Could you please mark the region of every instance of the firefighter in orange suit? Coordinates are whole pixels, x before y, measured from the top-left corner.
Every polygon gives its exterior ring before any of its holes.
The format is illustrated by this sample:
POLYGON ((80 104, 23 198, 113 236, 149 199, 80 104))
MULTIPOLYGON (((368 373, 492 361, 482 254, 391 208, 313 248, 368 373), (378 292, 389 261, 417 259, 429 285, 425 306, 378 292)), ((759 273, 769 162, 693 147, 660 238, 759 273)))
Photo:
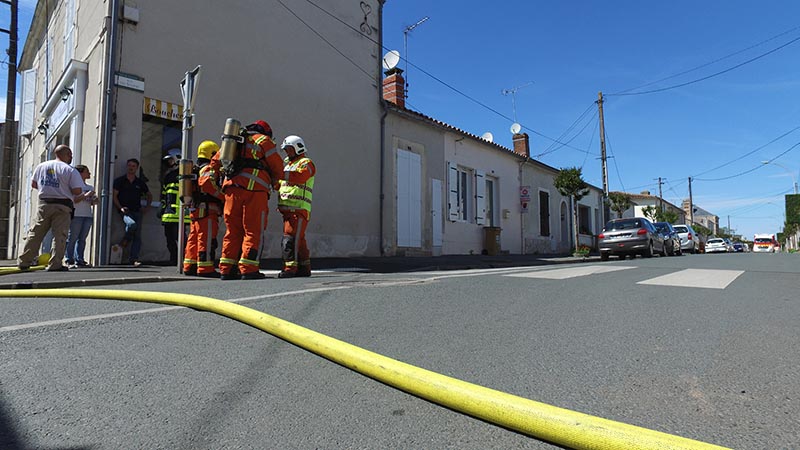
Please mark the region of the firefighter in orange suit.
POLYGON ((267 226, 268 202, 270 189, 279 189, 278 180, 282 173, 283 166, 282 159, 272 137, 272 130, 265 121, 257 121, 245 127, 245 140, 238 150, 237 161, 238 170, 226 177, 222 187, 225 195, 224 220, 227 229, 223 241, 219 267, 222 280, 243 279, 260 279, 266 276, 259 271, 260 249, 263 235, 267 226), (238 271, 233 268, 238 266, 238 271))
POLYGON ((315 173, 315 166, 311 160, 306 154, 306 147, 302 138, 293 135, 286 137, 280 148, 288 155, 284 160, 283 177, 280 181, 278 209, 283 218, 282 254, 284 266, 278 278, 307 277, 311 275, 310 255, 305 236, 308 223, 310 219, 312 197, 315 173))
POLYGON ((219 229, 219 218, 222 213, 224 198, 220 185, 221 175, 216 167, 210 163, 220 147, 213 141, 206 140, 199 145, 197 163, 192 169, 196 180, 193 189, 192 204, 190 210, 191 225, 184 256, 183 269, 185 275, 196 275, 201 277, 216 278, 220 276, 214 267, 214 261, 217 245, 217 236, 219 229))

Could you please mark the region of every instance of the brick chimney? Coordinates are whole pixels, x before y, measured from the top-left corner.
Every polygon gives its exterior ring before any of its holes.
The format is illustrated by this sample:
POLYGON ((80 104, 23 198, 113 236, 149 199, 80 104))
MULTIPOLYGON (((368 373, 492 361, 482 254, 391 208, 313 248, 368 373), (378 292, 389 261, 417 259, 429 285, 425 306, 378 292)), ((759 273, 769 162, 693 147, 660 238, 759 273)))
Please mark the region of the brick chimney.
POLYGON ((383 99, 389 102, 393 103, 402 108, 405 108, 405 81, 401 74, 404 71, 396 67, 385 72, 386 77, 383 81, 383 99))
POLYGON ((513 148, 514 152, 526 158, 530 157, 529 140, 529 135, 526 133, 518 133, 513 135, 512 139, 513 143, 513 148))

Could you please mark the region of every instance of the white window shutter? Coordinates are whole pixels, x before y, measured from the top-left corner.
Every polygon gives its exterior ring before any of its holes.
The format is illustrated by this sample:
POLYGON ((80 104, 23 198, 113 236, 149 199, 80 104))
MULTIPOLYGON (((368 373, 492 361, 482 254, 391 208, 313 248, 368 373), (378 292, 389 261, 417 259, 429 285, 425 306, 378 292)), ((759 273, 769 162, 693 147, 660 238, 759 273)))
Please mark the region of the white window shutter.
POLYGON ((475 219, 477 225, 485 225, 486 221, 486 200, 485 198, 486 192, 485 173, 476 170, 475 174, 476 184, 476 215, 475 219))
POLYGON ((458 169, 449 163, 448 164, 448 219, 451 221, 457 221, 459 217, 458 200, 458 169))
POLYGON ((68 66, 73 57, 74 52, 75 18, 75 0, 66 0, 64 5, 66 14, 65 21, 64 48, 64 67, 68 66))
POLYGON ((20 135, 32 135, 34 127, 34 108, 36 85, 36 71, 33 69, 22 72, 21 99, 20 124, 20 135))

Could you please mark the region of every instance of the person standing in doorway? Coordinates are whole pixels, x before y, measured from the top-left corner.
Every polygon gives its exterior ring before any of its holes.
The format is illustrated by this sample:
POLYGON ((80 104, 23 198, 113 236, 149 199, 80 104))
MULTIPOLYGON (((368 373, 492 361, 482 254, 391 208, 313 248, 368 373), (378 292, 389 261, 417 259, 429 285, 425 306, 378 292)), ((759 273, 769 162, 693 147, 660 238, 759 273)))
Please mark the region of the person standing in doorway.
POLYGON ((152 200, 152 196, 145 182, 137 176, 140 165, 138 159, 132 158, 126 162, 126 174, 115 179, 113 185, 113 202, 116 209, 120 214, 125 225, 125 236, 119 245, 124 248, 130 243, 129 262, 135 266, 140 266, 139 255, 141 247, 141 223, 143 214, 149 210, 152 200), (146 204, 142 206, 142 199, 146 199, 146 204))
POLYGON ((55 159, 41 163, 34 170, 32 178, 31 187, 39 191, 39 202, 35 224, 30 230, 22 252, 18 258, 18 268, 22 270, 28 270, 33 263, 48 230, 52 230, 55 243, 46 271, 69 271, 67 267, 63 265, 67 236, 69 232, 71 217, 74 206, 72 198, 82 192, 83 181, 77 171, 70 164, 72 160, 72 151, 67 145, 59 145, 54 149, 55 159))
POLYGON ((90 172, 88 167, 84 165, 75 166, 83 181, 82 193, 74 197, 73 201, 75 206, 74 216, 71 222, 69 234, 66 247, 66 262, 71 268, 86 267, 91 266, 84 258, 86 239, 91 228, 93 220, 93 208, 98 202, 98 198, 92 186, 86 183, 86 180, 90 178, 90 172))
POLYGON ((305 143, 301 137, 292 135, 285 138, 280 148, 286 153, 283 177, 280 181, 278 210, 282 215, 284 224, 283 228, 282 253, 284 264, 283 270, 278 274, 279 278, 305 277, 311 276, 311 267, 310 254, 305 235, 308 223, 310 219, 312 196, 315 174, 315 167, 311 159, 307 156, 305 143))
POLYGON ((166 171, 163 178, 160 199, 160 209, 159 214, 163 228, 169 254, 169 265, 173 266, 177 265, 178 257, 178 235, 181 210, 179 198, 179 172, 178 170, 181 154, 179 149, 171 149, 163 159, 166 165, 166 171))

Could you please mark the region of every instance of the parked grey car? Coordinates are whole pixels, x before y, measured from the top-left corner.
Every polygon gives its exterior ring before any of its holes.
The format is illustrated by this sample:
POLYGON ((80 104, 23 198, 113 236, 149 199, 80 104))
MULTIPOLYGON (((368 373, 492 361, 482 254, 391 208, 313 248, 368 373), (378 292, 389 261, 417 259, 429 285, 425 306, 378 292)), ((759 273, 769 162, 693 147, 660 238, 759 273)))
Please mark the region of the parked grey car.
POLYGON ((665 243, 665 250, 669 256, 682 255, 681 241, 677 232, 669 222, 656 222, 652 225, 663 235, 665 243))
POLYGON ((623 259, 628 255, 640 254, 644 257, 652 257, 656 252, 666 257, 666 251, 663 237, 647 218, 631 218, 614 219, 607 222, 602 232, 598 235, 601 260, 608 260, 610 255, 616 255, 623 259))
POLYGON ((677 224, 672 226, 678 234, 681 242, 681 247, 682 251, 686 251, 692 253, 698 253, 700 249, 700 237, 690 225, 686 224, 677 224))

